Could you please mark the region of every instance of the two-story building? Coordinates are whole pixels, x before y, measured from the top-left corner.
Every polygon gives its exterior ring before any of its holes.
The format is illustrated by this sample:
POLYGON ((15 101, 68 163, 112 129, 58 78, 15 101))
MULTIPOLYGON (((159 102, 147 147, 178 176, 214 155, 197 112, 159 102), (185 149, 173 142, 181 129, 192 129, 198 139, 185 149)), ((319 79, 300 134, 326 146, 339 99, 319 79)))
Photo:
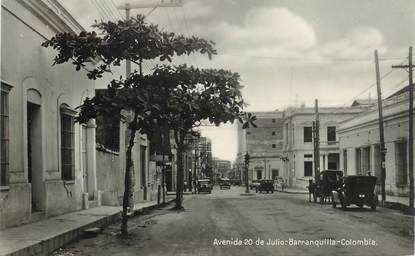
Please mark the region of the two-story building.
MULTIPOLYGON (((289 187, 292 187, 304 189, 308 184, 308 182, 314 175, 315 170, 314 166, 313 123, 315 120, 315 108, 299 107, 301 108, 288 108, 284 113, 284 120, 283 124, 284 134, 283 144, 284 160, 284 170, 282 175, 286 181, 289 187)), ((366 108, 358 107, 319 107, 319 119, 320 127, 319 131, 320 147, 320 170, 335 169, 341 169, 340 162, 340 153, 337 132, 339 123, 356 115, 361 112, 366 108)))

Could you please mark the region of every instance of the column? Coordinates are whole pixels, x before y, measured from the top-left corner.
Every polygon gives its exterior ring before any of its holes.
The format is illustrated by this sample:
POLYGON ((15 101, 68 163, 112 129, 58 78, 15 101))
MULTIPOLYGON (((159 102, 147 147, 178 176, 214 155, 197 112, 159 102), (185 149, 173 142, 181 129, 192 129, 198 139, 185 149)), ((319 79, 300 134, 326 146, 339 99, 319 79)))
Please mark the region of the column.
POLYGON ((96 138, 95 134, 96 128, 95 119, 90 119, 87 124, 86 128, 87 144, 86 148, 87 152, 87 160, 88 182, 88 193, 93 193, 94 195, 94 199, 97 199, 98 195, 97 181, 96 168, 96 151, 95 146, 96 148, 95 138, 96 138))

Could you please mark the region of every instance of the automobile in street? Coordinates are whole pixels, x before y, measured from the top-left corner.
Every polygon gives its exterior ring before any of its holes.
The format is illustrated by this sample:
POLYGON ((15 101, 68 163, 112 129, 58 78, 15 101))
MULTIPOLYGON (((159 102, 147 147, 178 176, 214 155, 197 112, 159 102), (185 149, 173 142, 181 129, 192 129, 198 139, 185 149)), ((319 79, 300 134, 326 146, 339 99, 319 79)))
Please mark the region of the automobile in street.
POLYGON ((197 182, 197 193, 200 194, 202 192, 206 192, 210 194, 212 190, 213 186, 211 180, 209 179, 199 179, 197 182))
POLYGON ((229 189, 231 188, 231 184, 230 179, 226 178, 222 178, 219 182, 219 186, 221 190, 227 188, 225 189, 229 189))
POLYGON ((252 190, 256 189, 260 184, 260 180, 252 180, 249 184, 249 188, 252 190))
POLYGON ((256 187, 256 193, 260 193, 265 192, 270 193, 268 192, 274 193, 274 180, 261 180, 259 184, 260 185, 256 187))
POLYGON ((324 170, 319 173, 316 180, 310 179, 308 188, 309 192, 309 201, 311 201, 311 195, 313 198, 313 202, 316 203, 319 198, 322 205, 326 200, 331 198, 332 191, 337 190, 337 188, 341 186, 342 182, 340 181, 343 176, 343 172, 339 170, 324 170))
POLYGON ((332 191, 332 207, 335 209, 338 203, 342 209, 346 209, 348 205, 354 204, 361 208, 365 205, 370 207, 372 210, 376 210, 378 199, 374 191, 376 183, 377 177, 371 176, 352 175, 350 176, 346 176, 342 178, 342 186, 337 189, 332 191))

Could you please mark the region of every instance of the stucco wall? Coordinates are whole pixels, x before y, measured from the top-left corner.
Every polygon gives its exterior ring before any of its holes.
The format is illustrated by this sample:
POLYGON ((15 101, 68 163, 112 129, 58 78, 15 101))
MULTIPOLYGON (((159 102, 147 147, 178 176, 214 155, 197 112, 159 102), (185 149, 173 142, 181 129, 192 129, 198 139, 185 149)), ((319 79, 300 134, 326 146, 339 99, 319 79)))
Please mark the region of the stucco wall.
MULTIPOLYGON (((75 180, 71 183, 64 183, 61 178, 60 155, 60 104, 66 104, 72 109, 80 105, 85 97, 94 95, 94 82, 87 79, 86 74, 82 72, 76 72, 72 64, 52 66, 53 58, 56 54, 54 50, 41 47, 41 43, 48 37, 56 33, 45 21, 40 19, 17 1, 2 1, 1 20, 2 35, 8 35, 1 37, 1 80, 12 86, 9 96, 10 164, 10 187, 0 192, 2 216, 10 216, 15 214, 14 218, 21 220, 14 222, 6 218, 1 218, 1 227, 23 223, 30 217, 31 208, 32 190, 36 195, 39 201, 39 208, 46 216, 59 214, 82 208, 83 177, 81 166, 80 139, 80 126, 75 123, 74 132, 74 158, 75 180), (37 148, 32 152, 38 163, 34 169, 34 174, 38 180, 35 186, 28 184, 27 129, 27 102, 30 97, 37 97, 39 113, 40 127, 39 132, 32 138, 38 141, 37 148)), ((95 143, 95 138, 89 138, 89 143, 95 143)))
MULTIPOLYGON (((344 166, 344 158, 343 151, 347 150, 347 174, 351 175, 356 174, 356 148, 371 147, 370 170, 364 170, 365 172, 370 171, 373 175, 377 175, 380 179, 380 164, 375 162, 374 151, 376 145, 379 145, 379 128, 377 118, 378 114, 376 110, 371 110, 353 119, 343 123, 339 132, 340 144, 340 149, 342 153, 341 161, 341 165, 344 166)), ((408 108, 408 102, 405 100, 389 105, 385 104, 384 124, 385 146, 387 151, 385 159, 386 175, 385 186, 387 194, 398 195, 408 195, 408 186, 396 185, 396 156, 395 147, 396 143, 407 139, 409 128, 408 117, 404 110, 408 108)))

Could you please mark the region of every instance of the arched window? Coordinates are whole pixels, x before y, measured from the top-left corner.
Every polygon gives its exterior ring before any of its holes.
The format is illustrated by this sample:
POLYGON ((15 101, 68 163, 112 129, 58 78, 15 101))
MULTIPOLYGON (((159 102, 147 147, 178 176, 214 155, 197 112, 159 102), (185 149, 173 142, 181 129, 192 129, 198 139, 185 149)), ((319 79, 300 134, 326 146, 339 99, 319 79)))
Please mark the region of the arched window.
POLYGON ((61 171, 63 180, 75 180, 74 165, 74 117, 76 112, 70 109, 66 104, 62 104, 60 108, 60 119, 61 149, 61 171))

